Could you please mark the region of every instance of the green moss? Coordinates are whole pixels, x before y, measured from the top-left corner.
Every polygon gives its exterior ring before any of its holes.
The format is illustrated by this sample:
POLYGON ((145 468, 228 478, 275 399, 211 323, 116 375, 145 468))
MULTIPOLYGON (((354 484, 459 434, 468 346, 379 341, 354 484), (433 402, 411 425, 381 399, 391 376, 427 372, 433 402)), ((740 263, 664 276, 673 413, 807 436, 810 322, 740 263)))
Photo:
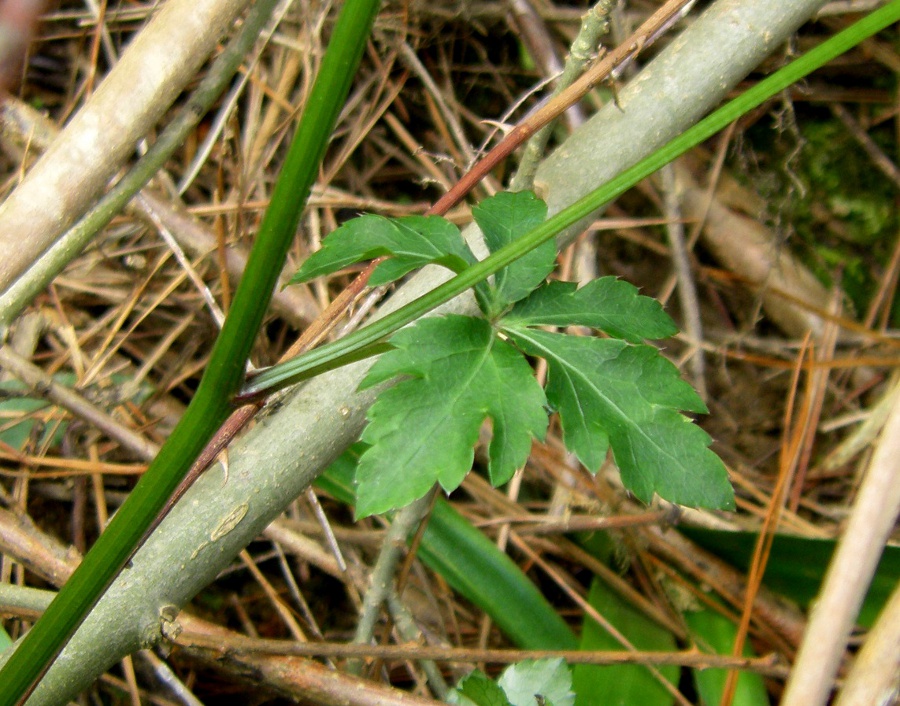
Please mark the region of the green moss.
MULTIPOLYGON (((866 311, 888 263, 900 225, 896 200, 896 187, 884 176, 842 124, 829 113, 819 112, 809 116, 798 116, 796 129, 786 120, 779 126, 759 124, 747 133, 744 152, 756 164, 750 169, 745 163, 743 172, 769 204, 769 215, 779 231, 791 234, 791 248, 826 285, 840 283, 858 313, 866 311)), ((896 155, 898 148, 890 126, 886 124, 869 131, 869 135, 888 156, 896 155)), ((900 302, 899 298, 893 305, 893 324, 900 322, 900 302)))
MULTIPOLYGON (((897 216, 894 204, 894 187, 874 165, 858 144, 847 133, 843 126, 835 121, 807 123, 801 128, 805 143, 801 154, 798 173, 808 189, 802 204, 813 215, 815 203, 825 206, 832 218, 836 218, 846 229, 842 232, 838 231, 836 235, 851 242, 866 245, 883 243, 888 244, 891 234, 896 231, 897 216)), ((878 141, 888 143, 883 132, 876 129, 871 135, 878 141)), ((882 146, 890 154, 893 148, 889 143, 882 146)))

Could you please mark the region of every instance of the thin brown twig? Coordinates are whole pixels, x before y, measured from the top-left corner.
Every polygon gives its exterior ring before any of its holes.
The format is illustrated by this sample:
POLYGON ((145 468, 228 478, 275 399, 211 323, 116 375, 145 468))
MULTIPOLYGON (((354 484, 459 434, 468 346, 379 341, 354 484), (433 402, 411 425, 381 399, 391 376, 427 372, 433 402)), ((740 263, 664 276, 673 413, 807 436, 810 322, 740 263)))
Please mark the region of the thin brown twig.
POLYGON ((444 647, 425 645, 360 645, 328 642, 310 643, 298 643, 286 640, 258 639, 236 636, 225 641, 185 629, 176 640, 177 645, 187 647, 203 647, 217 650, 221 653, 320 656, 352 658, 374 658, 390 660, 422 659, 462 663, 483 662, 495 664, 510 664, 527 659, 560 658, 571 664, 613 665, 617 664, 664 665, 676 665, 701 669, 712 668, 735 668, 783 678, 789 670, 775 653, 761 657, 739 657, 705 654, 693 650, 673 652, 625 651, 487 649, 444 647))
POLYGON ((44 397, 94 426, 142 459, 152 459, 158 450, 157 446, 140 434, 133 431, 102 410, 78 393, 57 382, 40 368, 16 353, 8 346, 1 346, 0 351, 0 366, 12 372, 23 382, 31 387, 37 395, 44 397))

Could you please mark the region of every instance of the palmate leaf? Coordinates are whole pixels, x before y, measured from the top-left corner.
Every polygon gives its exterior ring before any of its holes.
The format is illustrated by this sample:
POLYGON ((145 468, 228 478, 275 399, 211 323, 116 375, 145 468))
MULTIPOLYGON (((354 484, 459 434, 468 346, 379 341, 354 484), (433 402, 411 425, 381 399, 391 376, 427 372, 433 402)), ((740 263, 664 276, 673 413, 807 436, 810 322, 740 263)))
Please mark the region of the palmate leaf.
POLYGON ((610 446, 624 483, 641 501, 649 502, 655 493, 675 503, 713 508, 733 508, 733 493, 722 461, 708 448, 710 437, 677 410, 706 412, 705 405, 689 385, 680 378, 677 368, 650 346, 629 344, 619 340, 569 336, 504 324, 503 330, 525 353, 545 358, 549 368, 547 399, 559 412, 566 445, 592 473, 599 469, 610 446))
POLYGON ((394 350, 385 353, 374 365, 360 387, 368 387, 404 374, 407 378, 381 393, 370 409, 362 440, 372 446, 359 459, 357 515, 366 516, 400 507, 424 495, 437 481, 447 493, 457 487, 471 467, 480 427, 487 417, 493 421, 493 436, 489 449, 489 472, 494 485, 505 482, 527 459, 533 438, 543 438, 547 424, 544 395, 524 357, 509 344, 499 339, 490 324, 482 319, 459 316, 429 317, 397 333, 391 340, 394 350))
POLYGON ((639 295, 636 287, 622 280, 609 276, 594 280, 579 289, 576 283, 556 281, 550 282, 536 290, 526 299, 519 302, 503 320, 504 325, 557 326, 586 326, 635 343, 648 339, 659 339, 668 337, 677 333, 677 327, 656 299, 639 295))
POLYGON ((382 285, 398 279, 413 270, 428 264, 439 264, 459 273, 476 259, 465 244, 457 227, 439 216, 411 216, 392 219, 370 214, 350 220, 324 239, 322 248, 311 255, 289 283, 300 283, 335 272, 349 265, 378 257, 387 256, 391 257, 376 268, 368 282, 373 286, 382 285))

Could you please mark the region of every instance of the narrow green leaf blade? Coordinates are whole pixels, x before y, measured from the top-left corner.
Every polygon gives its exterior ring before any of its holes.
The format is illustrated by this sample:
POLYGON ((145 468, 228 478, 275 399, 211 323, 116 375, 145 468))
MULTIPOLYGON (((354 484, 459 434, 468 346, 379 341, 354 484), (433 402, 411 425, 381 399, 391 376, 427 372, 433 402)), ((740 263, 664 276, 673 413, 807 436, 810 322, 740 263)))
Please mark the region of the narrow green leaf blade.
MULTIPOLYGON (((766 586, 806 608, 815 600, 837 544, 836 540, 800 537, 786 534, 775 534, 763 581, 766 586)), ((749 566, 758 540, 758 533, 711 530, 697 527, 683 526, 680 531, 692 541, 743 571, 749 566)), ((884 550, 857 619, 859 624, 868 629, 872 626, 900 580, 900 547, 888 545, 884 550)))
POLYGON ((504 482, 527 460, 532 437, 543 438, 547 423, 544 395, 523 355, 499 338, 485 320, 461 316, 429 317, 399 332, 390 341, 395 348, 378 359, 361 386, 366 387, 403 375, 411 376, 381 394, 368 413, 369 422, 361 439, 372 446, 362 456, 358 476, 358 515, 365 516, 401 507, 424 495, 436 481, 448 492, 456 488, 472 465, 474 448, 482 422, 489 417, 493 422, 493 438, 489 448, 491 480, 496 484, 504 482))
MULTIPOLYGON (((547 213, 546 204, 529 191, 516 192, 503 192, 483 201, 472 209, 473 217, 481 229, 487 246, 492 253, 511 243, 543 222, 547 213)), ((540 285, 555 266, 556 246, 551 240, 535 248, 511 264, 499 270, 494 277, 492 309, 500 310, 523 298, 540 285)))
POLYGON ((576 639, 567 624, 536 586, 510 558, 446 500, 439 497, 436 501, 419 550, 421 560, 442 576, 453 589, 472 603, 480 607, 515 644, 525 649, 577 649, 576 639))
POLYGON ((677 327, 656 299, 639 295, 638 289, 628 282, 609 276, 594 280, 579 289, 576 283, 558 281, 550 282, 534 291, 531 295, 517 304, 502 323, 515 326, 586 326, 635 343, 648 339, 666 338, 677 333, 677 327))
MULTIPOLYGON (((669 706, 675 699, 645 665, 615 665, 611 666, 575 665, 573 679, 577 706, 590 706, 612 704, 650 706, 669 706)), ((589 603, 639 650, 658 651, 674 651, 676 647, 674 636, 624 600, 596 577, 592 583, 588 598, 589 603)), ((586 618, 580 646, 582 650, 622 650, 622 644, 593 619, 586 618)), ((678 684, 679 667, 659 667, 659 672, 672 684, 678 684)))
POLYGON ((676 410, 704 412, 705 406, 694 390, 680 378, 678 370, 655 349, 644 345, 634 346, 618 340, 568 336, 523 328, 504 329, 526 353, 547 359, 550 372, 547 387, 548 400, 559 412, 566 444, 593 473, 605 459, 607 448, 611 447, 624 484, 641 500, 648 503, 655 493, 675 503, 712 508, 729 508, 733 506, 733 493, 722 461, 708 448, 710 440, 707 434, 676 410))
POLYGON ((351 219, 324 239, 322 247, 310 256, 291 280, 292 284, 305 282, 317 277, 333 273, 345 267, 362 261, 384 256, 392 258, 378 266, 370 279, 370 284, 377 286, 396 280, 413 270, 428 264, 441 264, 457 273, 476 260, 465 244, 457 227, 439 216, 411 216, 393 219, 370 214, 351 219))
MULTIPOLYGON (((691 636, 701 651, 712 654, 731 655, 737 634, 737 627, 732 621, 710 608, 683 611, 682 616, 691 636)), ((750 672, 740 672, 735 691, 731 702, 732 706, 766 706, 770 703, 763 679, 760 675, 750 672)), ((692 673, 702 704, 713 706, 720 703, 728 675, 728 669, 693 669, 692 673)), ((754 653, 750 645, 744 645, 743 656, 753 657, 754 653)))

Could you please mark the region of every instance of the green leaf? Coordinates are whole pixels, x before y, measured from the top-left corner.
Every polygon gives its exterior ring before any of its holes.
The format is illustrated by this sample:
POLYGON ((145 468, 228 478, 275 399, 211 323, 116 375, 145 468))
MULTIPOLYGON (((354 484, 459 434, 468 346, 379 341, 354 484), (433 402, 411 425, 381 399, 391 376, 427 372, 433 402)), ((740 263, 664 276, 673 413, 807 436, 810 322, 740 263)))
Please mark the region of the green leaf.
MULTIPOLYGON (((836 546, 836 540, 811 538, 782 534, 775 534, 763 581, 766 586, 804 607, 809 606, 816 597, 836 546)), ((759 533, 711 530, 685 526, 680 531, 691 540, 741 570, 745 570, 750 564, 759 533)), ((857 619, 858 624, 870 628, 900 581, 900 547, 888 545, 884 550, 857 619)))
POLYGON ((547 704, 551 703, 557 706, 574 706, 575 696, 572 691, 572 674, 563 659, 550 659, 527 660, 511 665, 505 669, 498 682, 512 706, 533 706, 538 702, 536 697, 541 696, 547 704))
POLYGON ((511 339, 528 354, 545 358, 549 367, 547 399, 559 412, 566 445, 592 473, 600 469, 610 445, 625 486, 644 502, 649 502, 655 492, 669 501, 685 505, 718 508, 733 508, 733 493, 722 461, 708 448, 710 440, 707 434, 676 410, 706 412, 705 405, 690 386, 680 378, 678 370, 653 347, 642 345, 634 346, 618 340, 570 336, 523 328, 503 327, 511 339))
POLYGON ((679 330, 656 299, 639 295, 637 288, 627 282, 609 276, 594 280, 579 289, 576 283, 555 281, 542 286, 525 299, 519 302, 503 320, 504 325, 525 326, 586 326, 629 341, 637 343, 645 339, 659 339, 674 335, 679 330))
POLYGON ((413 216, 391 219, 376 215, 364 215, 349 221, 324 239, 321 249, 311 255, 289 283, 295 284, 335 272, 351 264, 378 257, 387 256, 391 258, 377 266, 370 279, 370 285, 377 286, 396 280, 413 270, 428 264, 440 264, 458 273, 476 260, 465 244, 457 227, 439 216, 413 216))
POLYGON ((341 339, 321 346, 294 359, 264 371, 245 386, 243 396, 248 398, 307 379, 312 372, 335 360, 344 359, 353 352, 369 346, 481 282, 552 238, 563 229, 587 217, 669 162, 711 137, 743 114, 758 106, 788 86, 874 33, 896 22, 900 14, 900 0, 895 1, 872 13, 760 82, 654 152, 577 201, 561 210, 517 239, 428 293, 341 339))
MULTIPOLYGON (((731 655, 737 634, 737 628, 733 622, 713 609, 705 608, 701 610, 687 610, 681 613, 691 636, 701 651, 712 654, 731 655)), ((768 706, 769 700, 763 679, 760 675, 750 672, 740 672, 731 703, 732 706, 768 706)), ((728 675, 728 669, 695 669, 691 672, 703 705, 716 706, 720 703, 728 675)), ((745 644, 743 651, 744 656, 753 657, 754 653, 750 644, 745 644)))
MULTIPOLYGON (((514 241, 543 222, 547 213, 546 204, 529 191, 516 192, 503 192, 483 201, 472 209, 473 216, 483 233, 485 242, 492 253, 514 241)), ((526 296, 542 283, 555 266, 556 250, 554 241, 547 241, 496 273, 492 284, 485 289, 479 287, 479 302, 486 316, 491 317, 526 296)))
MULTIPOLYGON (((34 428, 41 422, 32 415, 50 405, 44 400, 24 397, 10 399, 0 402, 0 441, 7 445, 20 451, 24 451, 27 443, 31 439, 34 428)), ((42 447, 46 444, 55 445, 61 441, 67 425, 66 421, 58 420, 43 430, 38 446, 42 447)), ((0 389, 5 388, 10 381, 0 384, 0 389)))
MULTIPOLYGON (((674 698, 646 666, 625 664, 606 666, 588 665, 575 665, 573 679, 577 706, 612 705, 668 706, 674 702, 674 698)), ((639 650, 656 651, 675 651, 676 647, 674 636, 624 600, 596 577, 592 583, 588 598, 589 603, 639 650)), ((623 650, 623 645, 593 619, 585 618, 580 649, 585 650, 623 650)), ((673 685, 678 683, 679 667, 659 667, 659 672, 673 685)))
POLYGON ((462 706, 512 706, 507 698, 503 689, 496 683, 479 670, 474 670, 460 681, 456 689, 450 693, 449 703, 458 704, 462 706))
POLYGON ((482 422, 489 416, 493 422, 493 437, 489 449, 489 472, 494 485, 505 482, 528 458, 532 437, 543 438, 547 423, 545 397, 526 360, 511 345, 499 339, 485 320, 459 316, 429 317, 397 333, 390 341, 395 348, 381 356, 361 384, 362 389, 401 375, 413 376, 382 392, 368 414, 369 422, 361 438, 372 447, 362 455, 358 475, 358 515, 365 516, 401 507, 424 495, 438 481, 447 493, 457 488, 472 465, 474 448, 482 422))

